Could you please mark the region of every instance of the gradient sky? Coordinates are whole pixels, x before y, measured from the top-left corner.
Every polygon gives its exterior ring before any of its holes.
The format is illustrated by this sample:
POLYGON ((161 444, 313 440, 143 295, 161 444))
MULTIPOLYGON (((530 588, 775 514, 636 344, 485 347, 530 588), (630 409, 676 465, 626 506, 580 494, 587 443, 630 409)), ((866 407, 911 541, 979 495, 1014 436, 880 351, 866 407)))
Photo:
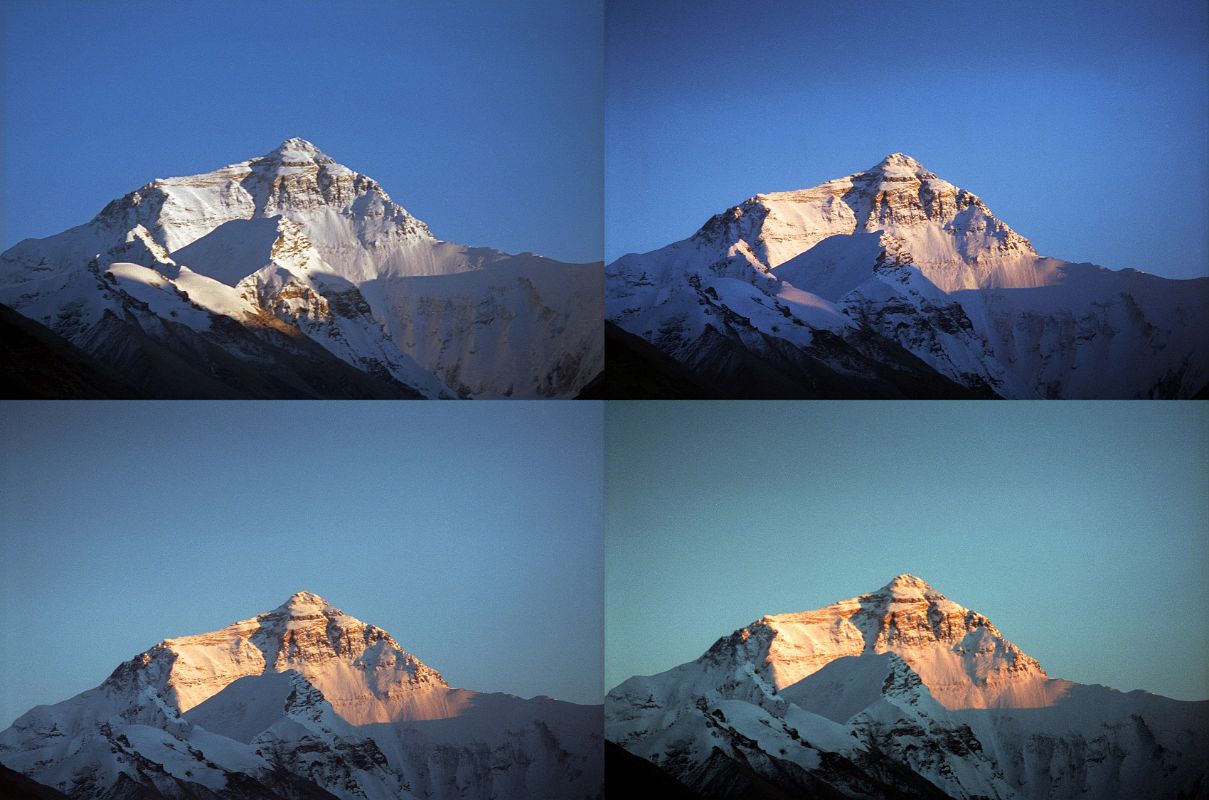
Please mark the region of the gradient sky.
POLYGON ((699 656, 717 639, 767 614, 809 610, 880 588, 902 571, 918 575, 953 600, 988 616, 1005 636, 1035 658, 1051 676, 1127 690, 1140 688, 1180 699, 1209 699, 1209 403, 1122 402, 982 403, 908 402, 696 402, 686 403, 609 403, 606 412, 606 685, 611 688, 631 675, 657 673, 699 656))
POLYGON ((0 418, 0 519, 0 629, 0 730, 35 704, 57 702, 100 683, 120 663, 167 637, 205 632, 274 608, 298 590, 314 591, 354 617, 387 629, 403 646, 458 687, 597 703, 602 700, 602 409, 600 403, 255 403, 85 403, 5 403, 0 418))
POLYGON ((1209 8, 1203 0, 1101 2, 1086 0, 973 3, 957 0, 922 3, 880 0, 858 3, 774 1, 751 6, 722 0, 694 3, 609 0, 606 24, 606 259, 654 249, 690 235, 711 216, 759 192, 805 188, 870 167, 893 151, 907 152, 940 176, 981 196, 999 217, 1028 238, 1043 255, 1182 278, 1209 274, 1209 8))
POLYGON ((263 154, 290 136, 306 137, 338 161, 378 180, 397 202, 428 223, 438 238, 577 261, 600 260, 602 249, 602 6, 592 0, 565 0, 323 3, 315 2, 63 2, 59 0, 6 0, 0 7, 3 30, 3 244, 49 235, 89 220, 109 201, 159 177, 194 174, 263 154))

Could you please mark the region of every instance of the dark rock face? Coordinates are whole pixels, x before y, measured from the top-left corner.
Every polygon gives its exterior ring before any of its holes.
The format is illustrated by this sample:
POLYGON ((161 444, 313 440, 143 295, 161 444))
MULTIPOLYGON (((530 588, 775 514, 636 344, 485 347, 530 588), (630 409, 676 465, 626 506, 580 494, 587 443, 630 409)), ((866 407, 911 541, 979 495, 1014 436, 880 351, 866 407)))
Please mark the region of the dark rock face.
POLYGON ((611 323, 605 322, 606 371, 600 392, 585 399, 713 399, 722 397, 723 393, 710 386, 688 368, 642 338, 629 333, 611 323))
POLYGON ((128 383, 117 373, 97 361, 93 357, 45 327, 16 313, 4 306, 0 306, 0 379, 5 399, 136 399, 144 396, 141 391, 128 383))
POLYGON ((52 788, 36 782, 0 764, 0 795, 15 800, 67 800, 67 796, 52 788))

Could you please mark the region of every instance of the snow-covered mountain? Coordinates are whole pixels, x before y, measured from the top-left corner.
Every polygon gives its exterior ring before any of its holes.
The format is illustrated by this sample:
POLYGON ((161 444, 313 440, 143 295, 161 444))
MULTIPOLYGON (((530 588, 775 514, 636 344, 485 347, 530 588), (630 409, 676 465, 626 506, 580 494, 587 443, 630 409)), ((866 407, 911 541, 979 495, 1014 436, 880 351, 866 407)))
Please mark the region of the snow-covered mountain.
POLYGON ((404 396, 498 398, 572 397, 603 367, 600 264, 564 264, 529 253, 513 255, 436 240, 426 225, 393 201, 376 181, 341 165, 305 140, 292 138, 267 154, 200 175, 156 180, 108 204, 92 221, 44 239, 26 239, 0 255, 0 303, 38 322, 124 376, 145 393, 162 396, 404 396))
POLYGON ((698 659, 657 675, 632 677, 607 694, 605 737, 708 797, 930 797, 1069 800, 1076 798, 1201 798, 1209 796, 1209 702, 1182 702, 1139 691, 1128 693, 1051 678, 982 615, 953 602, 916 577, 903 574, 879 590, 813 611, 767 616, 719 640, 698 659))
POLYGON ((758 195, 714 217, 688 239, 648 253, 625 255, 606 268, 606 318, 679 360, 724 395, 758 397, 926 397, 939 395, 1020 398, 1153 398, 1193 396, 1209 385, 1209 279, 1169 280, 1129 269, 1117 271, 1038 256, 1028 240, 997 219, 979 197, 938 177, 909 156, 895 152, 870 169, 805 190, 758 195))
POLYGON ((101 685, 56 705, 34 707, 0 735, 0 763, 77 800, 84 798, 394 798, 589 798, 602 796, 603 764, 600 707, 450 688, 440 674, 406 651, 385 631, 351 617, 312 593, 300 592, 275 609, 210 633, 165 640, 119 666, 101 685))

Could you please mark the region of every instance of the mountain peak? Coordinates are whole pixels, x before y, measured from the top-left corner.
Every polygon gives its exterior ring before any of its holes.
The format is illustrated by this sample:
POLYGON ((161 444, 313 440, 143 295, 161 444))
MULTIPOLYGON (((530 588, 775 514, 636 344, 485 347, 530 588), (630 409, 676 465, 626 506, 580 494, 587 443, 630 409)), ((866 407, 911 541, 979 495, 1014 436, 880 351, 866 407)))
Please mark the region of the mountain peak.
POLYGON ((298 137, 291 137, 281 142, 278 146, 261 156, 250 159, 250 163, 275 171, 288 171, 299 168, 310 170, 316 166, 340 172, 352 174, 351 170, 337 163, 334 159, 308 140, 298 137))
POLYGON ((329 609, 333 611, 338 611, 328 601, 316 594, 306 591, 298 591, 291 596, 275 610, 291 612, 322 610, 329 609))
POLYGON ((1048 679, 1038 663, 1005 638, 986 617, 942 595, 921 578, 902 572, 880 589, 813 610, 764 617, 747 627, 719 640, 703 658, 710 662, 739 659, 760 665, 770 683, 779 690, 798 682, 837 658, 895 653, 922 678, 938 701, 949 708, 991 707, 1000 701, 1023 704, 1048 702, 1045 688, 1035 682, 1048 679))
POLYGON ((896 576, 887 584, 878 590, 877 594, 908 595, 914 595, 931 593, 936 594, 935 590, 926 582, 918 577, 908 573, 903 573, 896 576))
POLYGON ((291 137, 284 140, 278 149, 302 149, 319 150, 310 141, 300 137, 291 137))
POLYGON ((913 170, 922 170, 923 166, 919 161, 904 153, 900 152, 896 152, 888 155, 877 164, 873 169, 884 171, 888 168, 895 168, 913 170))
POLYGON ((324 153, 312 143, 304 138, 292 137, 286 139, 279 145, 267 154, 267 156, 275 156, 284 158, 288 156, 309 158, 326 157, 324 153))
POLYGON ((108 680, 114 687, 151 687, 165 692, 181 713, 193 708, 238 679, 261 674, 296 670, 322 692, 345 718, 367 719, 372 715, 389 716, 397 706, 407 706, 413 690, 449 688, 440 674, 403 649, 387 631, 348 615, 311 591, 298 591, 275 609, 206 633, 170 638, 118 667, 108 680), (364 703, 370 697, 377 698, 369 706, 364 703), (373 705, 383 699, 387 706, 373 705))

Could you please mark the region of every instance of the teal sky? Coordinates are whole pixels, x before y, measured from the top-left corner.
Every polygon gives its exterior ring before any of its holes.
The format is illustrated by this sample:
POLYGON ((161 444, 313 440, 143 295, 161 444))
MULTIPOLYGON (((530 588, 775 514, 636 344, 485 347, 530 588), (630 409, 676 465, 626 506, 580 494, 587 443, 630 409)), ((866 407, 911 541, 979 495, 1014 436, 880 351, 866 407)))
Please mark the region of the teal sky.
POLYGON ((99 684, 118 664, 167 637, 206 632, 271 609, 300 589, 317 593, 349 614, 386 629, 407 649, 458 687, 596 703, 602 700, 602 409, 600 403, 106 402, 4 403, 0 420, 0 521, 0 730, 35 704, 57 702, 99 684))
POLYGON ((877 589, 901 571, 916 574, 955 601, 982 612, 1052 676, 1128 690, 1140 688, 1179 699, 1209 699, 1209 404, 1141 402, 968 403, 918 402, 697 402, 685 403, 609 403, 606 412, 606 684, 609 689, 631 675, 656 673, 699 656, 714 640, 766 614, 806 610, 877 589))

